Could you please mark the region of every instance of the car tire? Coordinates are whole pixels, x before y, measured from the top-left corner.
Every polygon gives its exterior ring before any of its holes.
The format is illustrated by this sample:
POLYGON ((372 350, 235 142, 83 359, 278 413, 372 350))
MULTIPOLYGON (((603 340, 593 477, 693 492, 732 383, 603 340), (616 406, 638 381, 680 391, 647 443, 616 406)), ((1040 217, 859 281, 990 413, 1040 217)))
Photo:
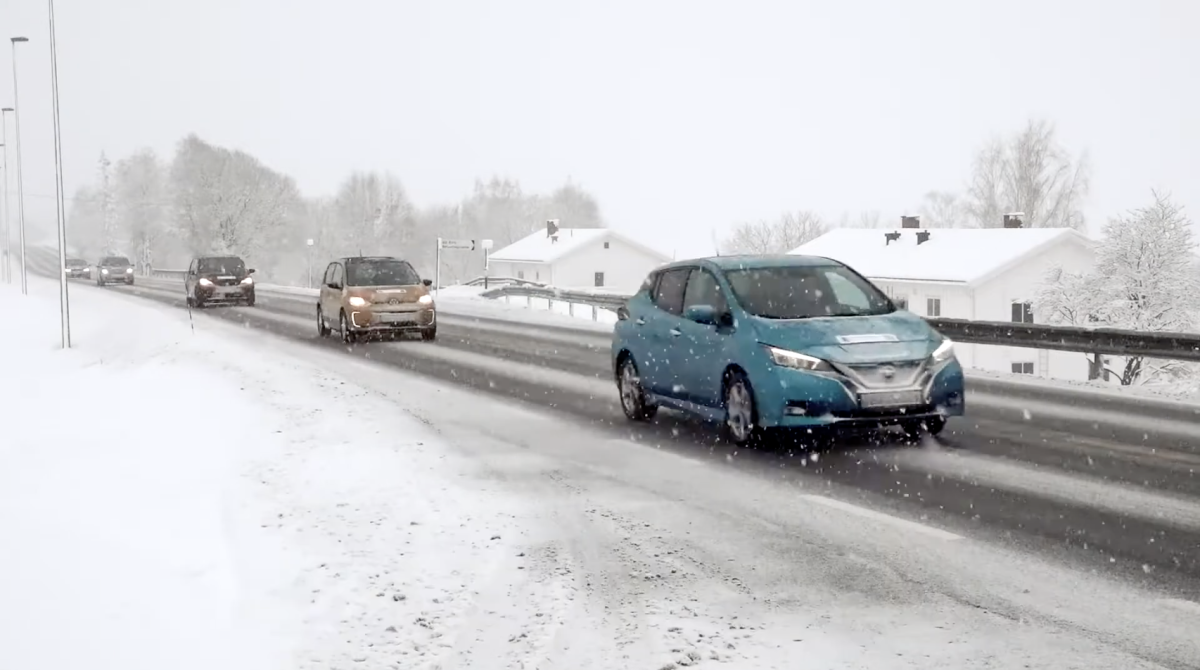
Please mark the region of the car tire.
POLYGON ((254 307, 256 300, 256 296, 252 294, 245 300, 245 305, 248 307, 254 307))
POLYGON ((316 311, 318 335, 322 338, 328 338, 331 334, 331 330, 325 321, 325 319, 321 308, 318 304, 316 311))
POLYGON ((354 332, 350 328, 348 319, 344 311, 340 313, 339 322, 339 333, 344 344, 354 344, 357 339, 354 332))
POLYGON ((195 304, 193 297, 190 295, 185 295, 185 303, 188 308, 194 308, 195 304))
POLYGON ((422 329, 420 333, 422 341, 434 341, 436 338, 437 329, 434 327, 432 328, 422 329))
POLYGON ((753 445, 759 441, 763 431, 758 425, 757 407, 752 387, 743 372, 733 371, 727 374, 723 390, 722 404, 725 410, 725 414, 722 425, 722 432, 725 438, 739 447, 753 445))
POLYGON ((136 283, 133 279, 127 279, 129 280, 125 280, 125 284, 131 286, 132 286, 136 283))
POLYGON ((947 420, 943 417, 932 417, 917 421, 911 421, 900 425, 908 438, 913 439, 918 439, 924 435, 936 436, 944 430, 947 420))
POLYGON ((640 375, 635 362, 631 356, 627 356, 621 363, 618 370, 617 379, 622 408, 626 417, 633 421, 649 421, 656 415, 658 408, 647 401, 645 390, 641 383, 640 375))
POLYGON ((203 300, 199 295, 195 295, 193 299, 193 304, 196 309, 203 309, 205 306, 204 298, 203 300))

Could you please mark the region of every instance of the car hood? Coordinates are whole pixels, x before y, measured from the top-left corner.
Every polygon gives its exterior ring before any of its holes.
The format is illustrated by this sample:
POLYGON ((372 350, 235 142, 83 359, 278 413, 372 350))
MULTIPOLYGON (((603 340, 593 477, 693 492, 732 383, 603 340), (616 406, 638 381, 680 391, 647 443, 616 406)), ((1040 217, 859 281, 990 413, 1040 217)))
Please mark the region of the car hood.
POLYGON ((931 354, 942 337, 916 314, 902 310, 885 315, 779 320, 752 318, 758 339, 762 343, 840 363, 864 363, 923 359, 931 354))
POLYGON ((403 285, 397 286, 348 287, 348 295, 360 297, 373 304, 387 304, 393 301, 397 303, 415 303, 423 296, 428 294, 428 289, 423 285, 403 285))

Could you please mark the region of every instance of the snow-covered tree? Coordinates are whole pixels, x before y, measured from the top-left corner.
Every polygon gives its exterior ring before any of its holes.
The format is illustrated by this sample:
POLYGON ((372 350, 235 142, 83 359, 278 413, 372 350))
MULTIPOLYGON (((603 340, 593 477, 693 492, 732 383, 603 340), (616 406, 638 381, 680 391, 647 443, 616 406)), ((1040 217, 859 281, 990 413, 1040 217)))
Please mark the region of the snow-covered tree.
POLYGON ((155 261, 154 254, 158 243, 167 230, 167 176, 165 168, 153 150, 145 149, 117 162, 115 171, 114 188, 118 223, 130 251, 136 259, 135 263, 142 268, 152 267, 155 261))
MULTIPOLYGON (((1153 192, 1154 203, 1110 220, 1103 229, 1104 239, 1099 244, 1095 271, 1083 276, 1066 273, 1049 276, 1041 289, 1038 308, 1056 321, 1076 325, 1091 325, 1144 332, 1184 332, 1194 330, 1200 318, 1200 277, 1195 270, 1195 242, 1191 222, 1182 209, 1166 195, 1153 192)), ((1189 368, 1172 362, 1148 361, 1141 357, 1127 357, 1121 369, 1112 371, 1125 386, 1165 378, 1176 378, 1189 368)))
POLYGON ((101 211, 99 194, 93 189, 88 187, 79 187, 69 201, 66 224, 69 247, 76 253, 93 262, 97 260, 108 251, 104 239, 104 217, 101 211))
POLYGON ((787 253, 799 246, 828 232, 829 226, 815 213, 810 211, 786 212, 774 221, 745 222, 737 224, 721 246, 721 252, 731 254, 762 254, 787 253))
POLYGON ((118 227, 118 218, 116 194, 112 180, 111 163, 103 151, 98 161, 97 175, 99 208, 102 224, 101 242, 103 254, 115 254, 124 252, 120 247, 120 233, 118 227))

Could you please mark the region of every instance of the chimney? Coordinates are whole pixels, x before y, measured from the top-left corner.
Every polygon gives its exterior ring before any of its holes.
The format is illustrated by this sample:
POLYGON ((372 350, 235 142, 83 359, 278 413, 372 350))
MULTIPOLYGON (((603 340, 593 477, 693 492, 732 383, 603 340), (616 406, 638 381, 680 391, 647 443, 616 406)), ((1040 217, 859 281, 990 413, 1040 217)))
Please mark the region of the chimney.
POLYGON ((1003 228, 1008 229, 1016 229, 1023 228, 1023 222, 1024 212, 1015 212, 1013 213, 1004 214, 1003 219, 1003 228))
POLYGON ((546 221, 547 237, 551 238, 555 238, 559 230, 559 219, 550 219, 546 221))
POLYGON ((885 233, 885 246, 889 246, 892 241, 897 241, 901 238, 901 233, 897 231, 898 232, 885 233))
POLYGON ((918 246, 930 240, 931 234, 928 230, 921 230, 916 233, 917 243, 918 246))
POLYGON ((920 229, 920 216, 902 216, 902 229, 920 229))

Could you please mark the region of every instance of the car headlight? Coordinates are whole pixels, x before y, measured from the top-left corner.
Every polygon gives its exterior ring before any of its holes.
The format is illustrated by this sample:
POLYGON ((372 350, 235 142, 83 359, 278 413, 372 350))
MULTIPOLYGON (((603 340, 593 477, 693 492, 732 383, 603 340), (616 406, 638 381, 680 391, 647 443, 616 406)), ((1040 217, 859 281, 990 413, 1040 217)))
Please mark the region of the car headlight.
POLYGON ((200 278, 198 281, 199 284, 203 286, 211 286, 213 285, 212 281, 206 278, 200 278))
POLYGON ((422 304, 433 304, 433 297, 427 294, 419 297, 418 302, 422 304))
POLYGON ((354 307, 364 307, 368 304, 365 299, 357 296, 353 296, 348 299, 349 304, 354 307))
POLYGON ((106 269, 101 269, 101 273, 104 274, 108 274, 108 270, 106 269))
POLYGON ((795 352, 767 345, 763 345, 767 351, 773 363, 778 366, 813 372, 823 372, 834 371, 831 365, 824 360, 795 352))
POLYGON ((943 339, 939 345, 930 356, 931 362, 936 365, 946 362, 955 357, 954 356, 953 342, 948 339, 943 339))
POLYGON ((242 280, 240 284, 249 285, 253 284, 253 278, 248 276, 242 280))
POLYGON ((132 267, 128 267, 126 270, 127 275, 128 274, 133 272, 133 268, 132 267))

